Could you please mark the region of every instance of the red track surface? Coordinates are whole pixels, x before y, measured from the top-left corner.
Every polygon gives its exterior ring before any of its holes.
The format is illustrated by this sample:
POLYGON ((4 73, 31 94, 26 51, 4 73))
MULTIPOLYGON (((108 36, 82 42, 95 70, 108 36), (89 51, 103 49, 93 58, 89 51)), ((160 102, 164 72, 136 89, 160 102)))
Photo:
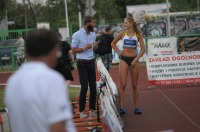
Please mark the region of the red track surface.
MULTIPOLYGON (((146 70, 145 65, 141 64, 140 67, 139 85, 140 93, 140 106, 143 112, 143 115, 135 115, 133 111, 133 105, 132 92, 130 80, 130 74, 127 83, 126 93, 125 106, 127 113, 126 115, 122 116, 125 126, 123 130, 126 132, 149 132, 162 131, 167 130, 175 132, 200 132, 200 86, 189 86, 191 87, 177 85, 171 86, 157 86, 151 89, 148 89, 148 83, 146 70)), ((118 66, 113 66, 110 72, 113 79, 117 86, 119 86, 118 66)), ((5 83, 8 77, 8 74, 0 74, 0 83, 5 83)), ((79 85, 79 83, 77 71, 74 71, 74 75, 75 81, 71 84, 79 85)))

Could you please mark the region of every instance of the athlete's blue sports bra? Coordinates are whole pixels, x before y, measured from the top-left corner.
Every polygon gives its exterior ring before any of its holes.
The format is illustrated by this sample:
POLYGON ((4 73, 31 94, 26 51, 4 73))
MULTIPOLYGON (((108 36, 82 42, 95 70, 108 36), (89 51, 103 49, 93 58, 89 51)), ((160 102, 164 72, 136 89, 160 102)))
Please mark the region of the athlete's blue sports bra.
POLYGON ((130 37, 126 34, 128 33, 126 31, 125 34, 123 38, 123 47, 128 48, 137 48, 138 40, 136 34, 136 32, 134 36, 130 37))

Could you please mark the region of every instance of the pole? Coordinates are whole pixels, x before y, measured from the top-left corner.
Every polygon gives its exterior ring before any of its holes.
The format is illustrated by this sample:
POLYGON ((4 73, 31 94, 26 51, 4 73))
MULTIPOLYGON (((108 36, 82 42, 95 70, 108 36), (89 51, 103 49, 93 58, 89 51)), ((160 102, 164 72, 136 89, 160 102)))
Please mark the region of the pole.
POLYGON ((83 28, 82 27, 82 21, 81 8, 80 3, 81 5, 80 1, 81 0, 78 1, 78 5, 79 13, 78 11, 79 21, 79 29, 83 28))
POLYGON ((65 12, 66 18, 66 22, 67 34, 69 38, 70 36, 69 31, 69 27, 68 14, 67 6, 67 2, 68 1, 64 0, 65 4, 65 12))
POLYGON ((166 0, 166 5, 167 3, 166 7, 167 5, 167 35, 170 36, 171 36, 170 27, 170 22, 169 9, 169 0, 166 0))
POLYGON ((88 9, 89 7, 89 16, 92 16, 92 9, 91 4, 91 0, 88 0, 89 2, 88 6, 89 5, 88 9))
POLYGON ((199 11, 199 0, 197 0, 197 11, 199 11))
POLYGON ((6 12, 6 23, 7 29, 5 30, 8 30, 8 13, 7 8, 5 14, 6 12))
MULTIPOLYGON (((25 3, 25 29, 27 30, 28 28, 27 19, 27 5, 25 3)), ((27 35, 27 31, 26 30, 26 33, 27 35)))
POLYGON ((82 27, 82 18, 80 10, 78 14, 79 14, 79 29, 83 28, 82 27))
POLYGON ((27 1, 23 0, 24 8, 24 17, 25 25, 25 29, 27 29, 27 7, 26 2, 27 1))
MULTIPOLYGON (((8 23, 8 12, 6 8, 6 13, 5 11, 6 15, 6 18, 5 16, 6 22, 6 30, 9 30, 8 23)), ((6 40, 6 35, 5 34, 1 36, 0 35, 0 39, 5 40, 6 40)), ((0 21, 1 23, 1 19, 0 21)), ((0 62, 0 64, 1 64, 1 63, 0 62)))

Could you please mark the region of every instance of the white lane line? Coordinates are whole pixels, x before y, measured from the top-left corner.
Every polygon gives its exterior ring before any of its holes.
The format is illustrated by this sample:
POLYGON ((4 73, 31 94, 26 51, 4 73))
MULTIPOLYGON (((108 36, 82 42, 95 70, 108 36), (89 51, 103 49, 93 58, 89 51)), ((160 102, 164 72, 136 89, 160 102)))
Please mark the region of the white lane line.
POLYGON ((167 97, 167 95, 163 93, 160 89, 156 89, 159 93, 173 105, 184 117, 188 120, 196 127, 200 130, 200 126, 195 122, 181 110, 171 99, 167 97))
POLYGON ((81 85, 70 85, 70 87, 79 88, 81 88, 81 85))

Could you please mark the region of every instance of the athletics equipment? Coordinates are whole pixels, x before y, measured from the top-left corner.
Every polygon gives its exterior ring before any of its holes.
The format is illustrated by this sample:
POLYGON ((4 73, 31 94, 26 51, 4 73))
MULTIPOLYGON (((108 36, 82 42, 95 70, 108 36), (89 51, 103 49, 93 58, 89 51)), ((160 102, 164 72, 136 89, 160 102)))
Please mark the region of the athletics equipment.
POLYGON ((124 124, 117 110, 115 103, 116 99, 118 96, 118 92, 115 84, 112 79, 110 75, 103 64, 101 59, 97 59, 97 65, 98 71, 100 75, 100 79, 98 83, 97 81, 97 86, 99 86, 99 88, 97 88, 98 96, 99 94, 98 99, 100 100, 102 115, 102 123, 104 126, 104 130, 110 132, 114 131, 117 132, 123 132, 122 128, 124 127, 124 124), (105 84, 107 85, 104 85, 105 84))

